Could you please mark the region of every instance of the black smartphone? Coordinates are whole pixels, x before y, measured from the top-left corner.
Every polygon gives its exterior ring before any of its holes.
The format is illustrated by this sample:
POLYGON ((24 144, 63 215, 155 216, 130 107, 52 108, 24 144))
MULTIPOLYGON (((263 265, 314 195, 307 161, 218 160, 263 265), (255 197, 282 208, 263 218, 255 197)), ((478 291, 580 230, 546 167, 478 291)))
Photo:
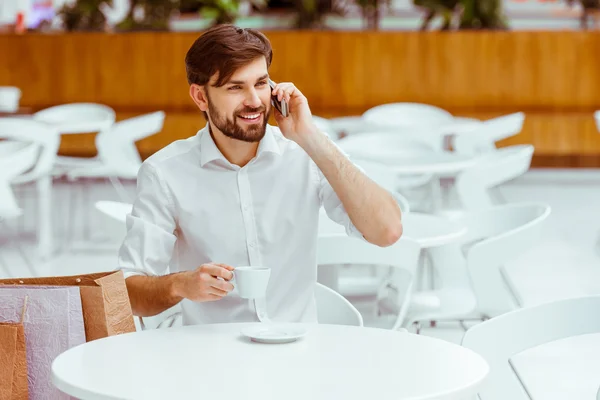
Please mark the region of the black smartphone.
MULTIPOLYGON (((271 95, 271 102, 274 107, 284 116, 282 117, 287 117, 288 115, 288 105, 285 99, 282 99, 280 102, 277 97, 278 96, 271 95)), ((271 88, 273 91, 276 85, 270 78, 269 80, 269 84, 271 88)))

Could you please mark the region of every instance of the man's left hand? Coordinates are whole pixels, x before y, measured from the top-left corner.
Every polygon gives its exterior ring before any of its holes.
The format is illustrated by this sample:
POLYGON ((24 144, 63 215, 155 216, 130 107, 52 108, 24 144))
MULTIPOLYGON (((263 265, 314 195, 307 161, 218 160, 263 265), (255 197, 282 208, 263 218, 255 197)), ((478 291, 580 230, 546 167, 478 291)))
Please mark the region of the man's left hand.
POLYGON ((288 117, 283 117, 276 109, 274 112, 277 123, 283 135, 287 138, 303 146, 306 141, 319 132, 313 121, 311 112, 306 97, 295 87, 293 83, 285 82, 276 85, 272 92, 279 100, 285 99, 288 104, 288 117))

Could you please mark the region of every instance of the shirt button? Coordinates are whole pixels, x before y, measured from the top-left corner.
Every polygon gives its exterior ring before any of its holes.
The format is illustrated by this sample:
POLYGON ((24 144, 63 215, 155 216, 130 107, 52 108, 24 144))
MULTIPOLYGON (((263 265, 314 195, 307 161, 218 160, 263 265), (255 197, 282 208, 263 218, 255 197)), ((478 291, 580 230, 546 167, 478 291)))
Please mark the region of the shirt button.
POLYGON ((252 242, 248 245, 252 248, 256 247, 255 246, 254 242, 252 242))

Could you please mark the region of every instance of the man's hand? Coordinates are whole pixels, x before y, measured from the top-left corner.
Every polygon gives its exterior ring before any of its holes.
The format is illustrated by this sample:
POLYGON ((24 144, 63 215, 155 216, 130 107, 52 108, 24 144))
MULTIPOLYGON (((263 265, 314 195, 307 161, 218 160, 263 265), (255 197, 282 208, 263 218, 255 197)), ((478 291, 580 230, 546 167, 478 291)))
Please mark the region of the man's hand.
POLYGON ((274 113, 277 123, 283 135, 287 138, 303 146, 304 142, 319 132, 312 118, 312 115, 306 98, 292 83, 284 82, 276 85, 272 92, 280 100, 285 99, 288 104, 288 108, 289 112, 288 117, 283 117, 276 109, 274 113))
POLYGON ((214 301, 223 298, 234 288, 232 284, 227 282, 233 278, 233 272, 234 268, 224 264, 211 263, 202 265, 193 271, 182 272, 174 289, 176 295, 193 301, 200 302, 214 301))

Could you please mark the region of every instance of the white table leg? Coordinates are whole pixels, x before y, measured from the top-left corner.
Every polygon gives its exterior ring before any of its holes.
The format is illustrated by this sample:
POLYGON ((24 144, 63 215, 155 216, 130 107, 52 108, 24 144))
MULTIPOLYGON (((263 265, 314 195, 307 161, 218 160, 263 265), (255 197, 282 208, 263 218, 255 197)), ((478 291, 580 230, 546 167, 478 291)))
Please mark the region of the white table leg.
POLYGON ((38 194, 38 214, 37 233, 39 257, 43 260, 49 259, 53 251, 53 240, 52 217, 51 213, 52 209, 52 176, 45 176, 47 177, 42 177, 36 181, 36 187, 38 194))

